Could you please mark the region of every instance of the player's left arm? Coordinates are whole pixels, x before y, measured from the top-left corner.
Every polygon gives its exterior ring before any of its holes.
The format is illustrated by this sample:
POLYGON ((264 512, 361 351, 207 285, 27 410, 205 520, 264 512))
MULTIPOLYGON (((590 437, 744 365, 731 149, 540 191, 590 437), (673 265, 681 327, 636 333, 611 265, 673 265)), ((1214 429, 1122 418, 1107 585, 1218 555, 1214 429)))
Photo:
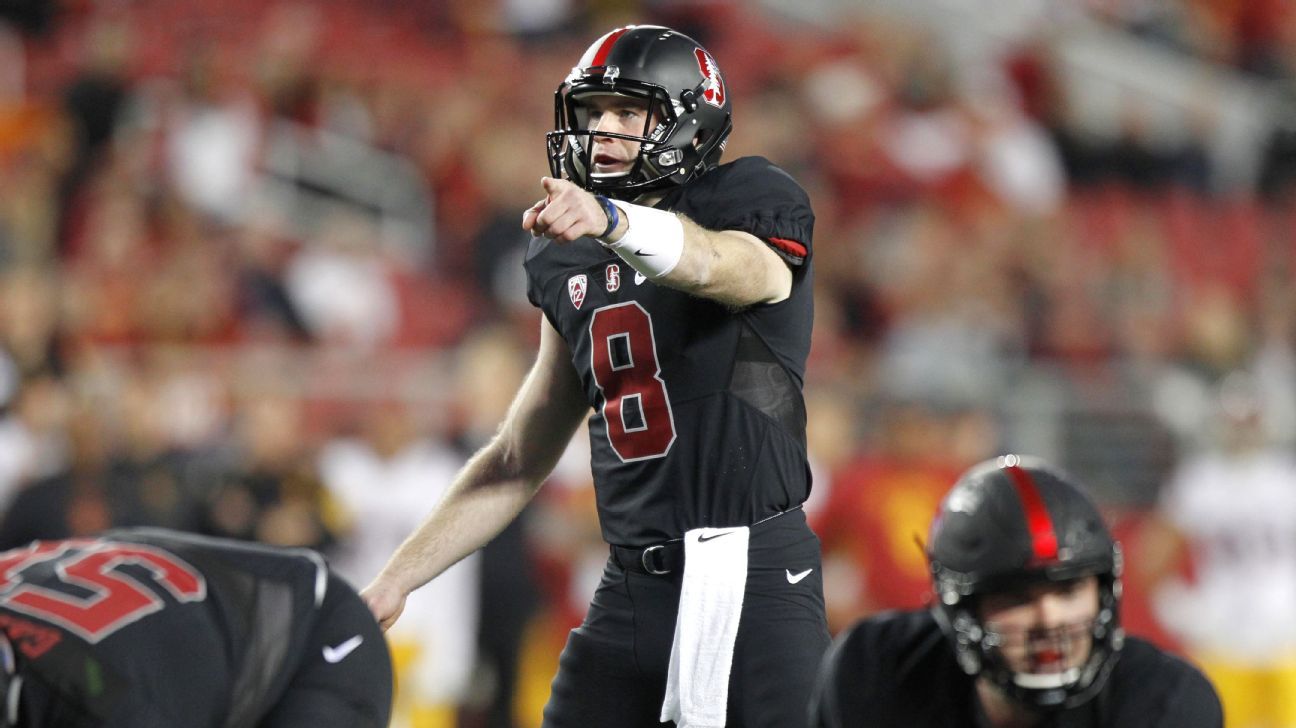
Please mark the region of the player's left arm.
POLYGON ((734 230, 714 231, 702 227, 680 214, 619 201, 609 203, 616 208, 610 212, 596 196, 564 179, 542 178, 546 197, 524 213, 522 226, 534 234, 547 236, 562 244, 587 236, 596 238, 641 273, 659 283, 737 308, 763 303, 777 303, 791 294, 793 274, 788 264, 764 242, 750 233, 734 230))
POLYGON ((776 303, 789 297, 792 287, 792 270, 765 242, 750 233, 734 230, 714 231, 703 228, 684 216, 676 215, 680 219, 683 232, 682 252, 678 264, 668 273, 656 279, 661 283, 734 307, 742 307, 762 303, 776 303))

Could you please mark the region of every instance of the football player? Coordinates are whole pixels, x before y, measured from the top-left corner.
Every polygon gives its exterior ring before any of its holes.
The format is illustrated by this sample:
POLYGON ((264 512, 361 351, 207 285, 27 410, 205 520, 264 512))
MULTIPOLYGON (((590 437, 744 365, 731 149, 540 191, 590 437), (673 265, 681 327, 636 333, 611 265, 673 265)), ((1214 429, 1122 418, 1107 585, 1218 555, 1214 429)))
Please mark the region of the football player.
POLYGON ((531 498, 586 416, 601 530, 612 552, 586 618, 569 636, 543 717, 545 727, 710 725, 792 727, 802 724, 815 668, 828 642, 817 541, 800 509, 809 492, 802 383, 812 327, 812 233, 814 218, 807 195, 792 177, 763 157, 720 161, 732 124, 732 97, 716 60, 692 38, 662 26, 631 26, 613 30, 594 41, 556 92, 557 128, 547 136, 552 175, 541 180, 543 198, 523 214, 522 227, 535 235, 526 257, 529 299, 543 312, 538 358, 495 439, 471 460, 446 496, 364 593, 383 625, 397 619, 406 595, 497 534, 531 498))
POLYGON ((1124 634, 1119 619, 1121 552, 1093 503, 1069 476, 1035 458, 1006 456, 976 465, 965 473, 946 496, 931 527, 928 551, 936 602, 930 610, 890 612, 862 620, 838 636, 824 661, 812 701, 810 723, 816 728, 882 727, 939 728, 1223 728, 1222 710, 1214 689, 1197 669, 1145 641, 1124 634))
POLYGON ((173 728, 181 726, 284 728, 383 728, 389 722, 392 691, 390 659, 382 631, 357 593, 327 569, 321 556, 306 549, 281 549, 152 529, 113 530, 100 538, 36 542, 0 555, 0 725, 26 728, 173 728))

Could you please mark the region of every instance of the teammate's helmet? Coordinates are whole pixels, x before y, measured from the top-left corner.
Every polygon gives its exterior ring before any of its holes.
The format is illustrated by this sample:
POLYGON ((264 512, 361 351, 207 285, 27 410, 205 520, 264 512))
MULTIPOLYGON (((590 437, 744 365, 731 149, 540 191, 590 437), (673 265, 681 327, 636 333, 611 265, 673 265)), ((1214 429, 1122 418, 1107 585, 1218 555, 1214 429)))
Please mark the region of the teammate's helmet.
POLYGON ((608 32, 590 46, 555 94, 556 129, 546 137, 552 175, 565 177, 588 190, 620 197, 634 197, 641 193, 684 183, 717 166, 732 125, 731 103, 723 77, 713 57, 692 38, 663 26, 629 26, 608 32), (647 124, 641 136, 599 133, 600 135, 641 142, 638 157, 628 172, 611 175, 592 174, 591 153, 593 137, 579 99, 592 94, 619 94, 648 102, 647 124))
POLYGON ((1009 455, 981 463, 966 471, 944 499, 930 532, 928 555, 937 601, 932 611, 952 642, 961 668, 971 676, 985 675, 1010 696, 1026 704, 1050 710, 1082 704, 1098 693, 1114 666, 1125 638, 1119 622, 1121 552, 1094 504, 1070 477, 1034 458, 1009 455), (1099 577, 1100 609, 1091 626, 1092 646, 1088 659, 1077 669, 1046 676, 1014 673, 999 650, 1000 636, 988 631, 977 613, 978 597, 1036 583, 1065 581, 1091 575, 1099 577))

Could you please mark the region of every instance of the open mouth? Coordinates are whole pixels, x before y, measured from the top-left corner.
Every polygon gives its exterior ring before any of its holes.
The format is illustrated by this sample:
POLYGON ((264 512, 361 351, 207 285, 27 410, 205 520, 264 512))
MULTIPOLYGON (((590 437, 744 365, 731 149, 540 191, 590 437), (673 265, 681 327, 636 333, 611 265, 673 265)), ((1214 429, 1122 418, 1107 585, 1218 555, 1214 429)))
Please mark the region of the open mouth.
POLYGON ((1066 656, 1061 649, 1044 649, 1036 652, 1031 655, 1031 661, 1036 672, 1054 672, 1063 670, 1066 666, 1066 656))
POLYGON ((601 176, 615 176, 628 174, 632 166, 632 161, 621 159, 610 154, 604 153, 595 153, 591 160, 593 174, 601 176))
POLYGON ((630 165, 628 160, 621 159, 610 154, 604 153, 595 153, 592 159, 594 170, 601 173, 609 173, 627 171, 630 165))

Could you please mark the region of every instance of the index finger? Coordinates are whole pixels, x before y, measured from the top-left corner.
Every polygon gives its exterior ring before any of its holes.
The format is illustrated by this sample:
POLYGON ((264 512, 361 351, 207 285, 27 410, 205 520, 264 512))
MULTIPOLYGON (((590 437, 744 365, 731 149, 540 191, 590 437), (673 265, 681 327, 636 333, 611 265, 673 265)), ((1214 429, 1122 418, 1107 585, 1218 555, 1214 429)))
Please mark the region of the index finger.
POLYGON ((569 181, 551 177, 541 177, 541 183, 548 195, 552 195, 562 190, 565 185, 573 185, 569 181))
POLYGON ((548 200, 541 200, 523 212, 521 227, 529 231, 533 229, 536 220, 540 214, 548 204, 548 200))

